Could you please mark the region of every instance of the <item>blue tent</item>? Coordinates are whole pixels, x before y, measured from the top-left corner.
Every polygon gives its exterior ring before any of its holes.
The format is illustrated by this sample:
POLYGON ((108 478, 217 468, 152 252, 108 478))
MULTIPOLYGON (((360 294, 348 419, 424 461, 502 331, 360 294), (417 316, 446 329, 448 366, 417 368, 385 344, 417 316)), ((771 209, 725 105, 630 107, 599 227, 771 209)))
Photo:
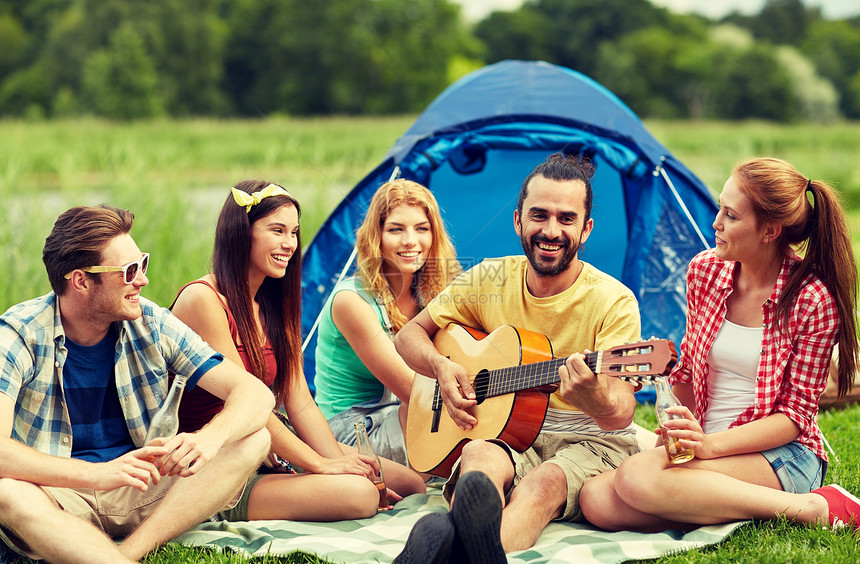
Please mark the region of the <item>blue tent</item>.
POLYGON ((644 337, 655 336, 680 342, 685 326, 685 271, 690 258, 709 245, 716 205, 704 184, 648 132, 639 118, 611 92, 580 73, 548 63, 510 60, 487 66, 464 77, 441 93, 387 153, 379 166, 358 183, 330 215, 305 250, 303 261, 303 332, 306 338, 305 372, 313 390, 315 322, 338 277, 350 270, 355 233, 378 186, 395 176, 411 179, 430 188, 436 196, 464 269, 487 257, 522 254, 522 248, 513 228, 513 213, 521 181, 552 152, 584 153, 596 163, 593 212, 595 229, 579 256, 625 283, 639 299, 644 337))

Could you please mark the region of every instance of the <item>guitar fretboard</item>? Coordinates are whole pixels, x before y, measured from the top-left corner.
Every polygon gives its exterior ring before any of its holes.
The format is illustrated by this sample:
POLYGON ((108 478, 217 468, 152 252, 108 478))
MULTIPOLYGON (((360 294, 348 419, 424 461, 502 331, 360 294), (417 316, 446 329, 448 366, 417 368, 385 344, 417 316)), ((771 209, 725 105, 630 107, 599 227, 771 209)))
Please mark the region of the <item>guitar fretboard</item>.
MULTIPOLYGON (((481 370, 472 383, 477 397, 483 399, 499 396, 514 392, 556 384, 560 382, 558 371, 559 367, 565 362, 567 358, 555 358, 550 360, 490 370, 481 370)), ((592 372, 598 373, 601 362, 602 351, 585 354, 585 360, 587 365, 592 372)), ((437 382, 433 405, 433 411, 440 409, 442 405, 441 393, 437 382)))
MULTIPOLYGON (((559 367, 564 364, 566 358, 556 358, 550 360, 528 364, 485 371, 487 378, 482 378, 483 372, 475 379, 476 393, 480 397, 493 397, 523 390, 556 384, 560 382, 558 371, 559 367)), ((585 354, 587 366, 594 372, 598 372, 601 352, 585 354)))

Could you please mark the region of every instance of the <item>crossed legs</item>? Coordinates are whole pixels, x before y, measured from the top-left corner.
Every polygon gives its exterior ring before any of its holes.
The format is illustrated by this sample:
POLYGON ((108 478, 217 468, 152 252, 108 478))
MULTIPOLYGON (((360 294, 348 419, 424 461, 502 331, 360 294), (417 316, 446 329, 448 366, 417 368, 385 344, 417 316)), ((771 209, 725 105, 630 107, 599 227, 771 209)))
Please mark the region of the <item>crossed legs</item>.
POLYGON ((268 451, 270 437, 264 429, 222 448, 216 457, 192 477, 178 479, 151 514, 119 545, 99 529, 87 521, 62 510, 54 499, 43 489, 31 483, 12 479, 0 479, 0 522, 22 540, 36 556, 51 562, 111 563, 124 562, 136 562, 156 547, 176 537, 221 509, 238 490, 268 451))
POLYGON ((757 453, 725 457, 711 460, 694 460, 676 468, 667 463, 662 447, 642 452, 626 460, 618 470, 604 473, 588 481, 581 492, 580 500, 585 517, 594 525, 609 530, 629 530, 652 531, 726 522, 743 519, 770 519, 782 514, 801 523, 827 522, 827 502, 822 496, 815 494, 796 494, 783 491, 776 475, 765 458, 757 453))
MULTIPOLYGON (((551 520, 560 516, 567 500, 567 485, 565 476, 560 467, 552 463, 543 463, 524 475, 512 493, 506 506, 504 492, 510 489, 514 479, 515 469, 508 453, 496 443, 485 441, 471 441, 465 445, 460 462, 460 476, 472 471, 484 472, 495 486, 503 507, 500 532, 500 541, 506 553, 532 547, 542 531, 551 520)), ((455 488, 452 506, 455 502, 457 492, 455 488)))
POLYGON ((29 548, 29 553, 50 562, 76 562, 111 563, 134 562, 122 554, 108 536, 88 522, 76 516, 62 511, 53 499, 41 488, 31 483, 12 479, 0 479, 0 520, 6 529, 15 533, 29 548))
POLYGON ((221 448, 217 456, 192 477, 178 480, 150 516, 143 521, 138 528, 119 545, 119 550, 132 560, 138 560, 162 544, 178 536, 220 510, 238 491, 267 454, 270 446, 269 432, 263 429, 221 448))
POLYGON ((506 562, 505 553, 533 546, 544 527, 554 518, 560 515, 567 501, 567 483, 563 471, 553 463, 540 464, 525 475, 514 490, 506 506, 504 493, 514 483, 515 467, 507 451, 495 442, 474 440, 466 444, 461 455, 458 478, 451 500, 450 514, 432 513, 419 520, 411 532, 403 551, 394 562, 398 564, 457 562, 467 561, 473 564, 493 564, 506 562))

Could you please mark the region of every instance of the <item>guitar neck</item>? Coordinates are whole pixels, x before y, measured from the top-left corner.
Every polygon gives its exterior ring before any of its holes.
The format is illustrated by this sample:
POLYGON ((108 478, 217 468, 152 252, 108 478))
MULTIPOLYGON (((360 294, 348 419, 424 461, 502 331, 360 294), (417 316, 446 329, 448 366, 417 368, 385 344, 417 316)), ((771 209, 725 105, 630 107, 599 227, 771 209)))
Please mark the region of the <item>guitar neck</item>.
MULTIPOLYGON (((566 358, 555 358, 550 360, 486 371, 488 377, 486 397, 493 397, 523 390, 558 384, 560 380, 558 373, 559 367, 564 364, 566 358)), ((585 358, 587 366, 595 373, 600 372, 602 352, 586 353, 585 358)))

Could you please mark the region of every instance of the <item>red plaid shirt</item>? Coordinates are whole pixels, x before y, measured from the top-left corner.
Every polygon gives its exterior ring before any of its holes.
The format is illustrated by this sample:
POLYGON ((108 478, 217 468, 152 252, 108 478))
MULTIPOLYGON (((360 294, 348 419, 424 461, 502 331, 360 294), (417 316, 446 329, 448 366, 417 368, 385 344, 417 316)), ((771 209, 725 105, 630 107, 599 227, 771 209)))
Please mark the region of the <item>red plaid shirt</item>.
MULTIPOLYGON (((809 448, 822 459, 827 460, 817 419, 819 397, 826 387, 833 346, 836 342, 839 323, 836 304, 823 282, 815 277, 809 277, 796 299, 786 326, 776 324, 777 307, 791 267, 800 257, 790 256, 785 259, 772 294, 762 306, 764 325, 762 347, 755 388, 756 401, 739 415, 730 427, 741 425, 777 413, 783 413, 800 427, 800 436, 795 440, 809 448)), ((708 407, 708 354, 726 314, 726 301, 731 293, 735 262, 717 259, 711 249, 694 257, 687 270, 687 327, 681 346, 681 358, 669 377, 671 382, 693 383, 697 419, 701 422, 708 407)))

